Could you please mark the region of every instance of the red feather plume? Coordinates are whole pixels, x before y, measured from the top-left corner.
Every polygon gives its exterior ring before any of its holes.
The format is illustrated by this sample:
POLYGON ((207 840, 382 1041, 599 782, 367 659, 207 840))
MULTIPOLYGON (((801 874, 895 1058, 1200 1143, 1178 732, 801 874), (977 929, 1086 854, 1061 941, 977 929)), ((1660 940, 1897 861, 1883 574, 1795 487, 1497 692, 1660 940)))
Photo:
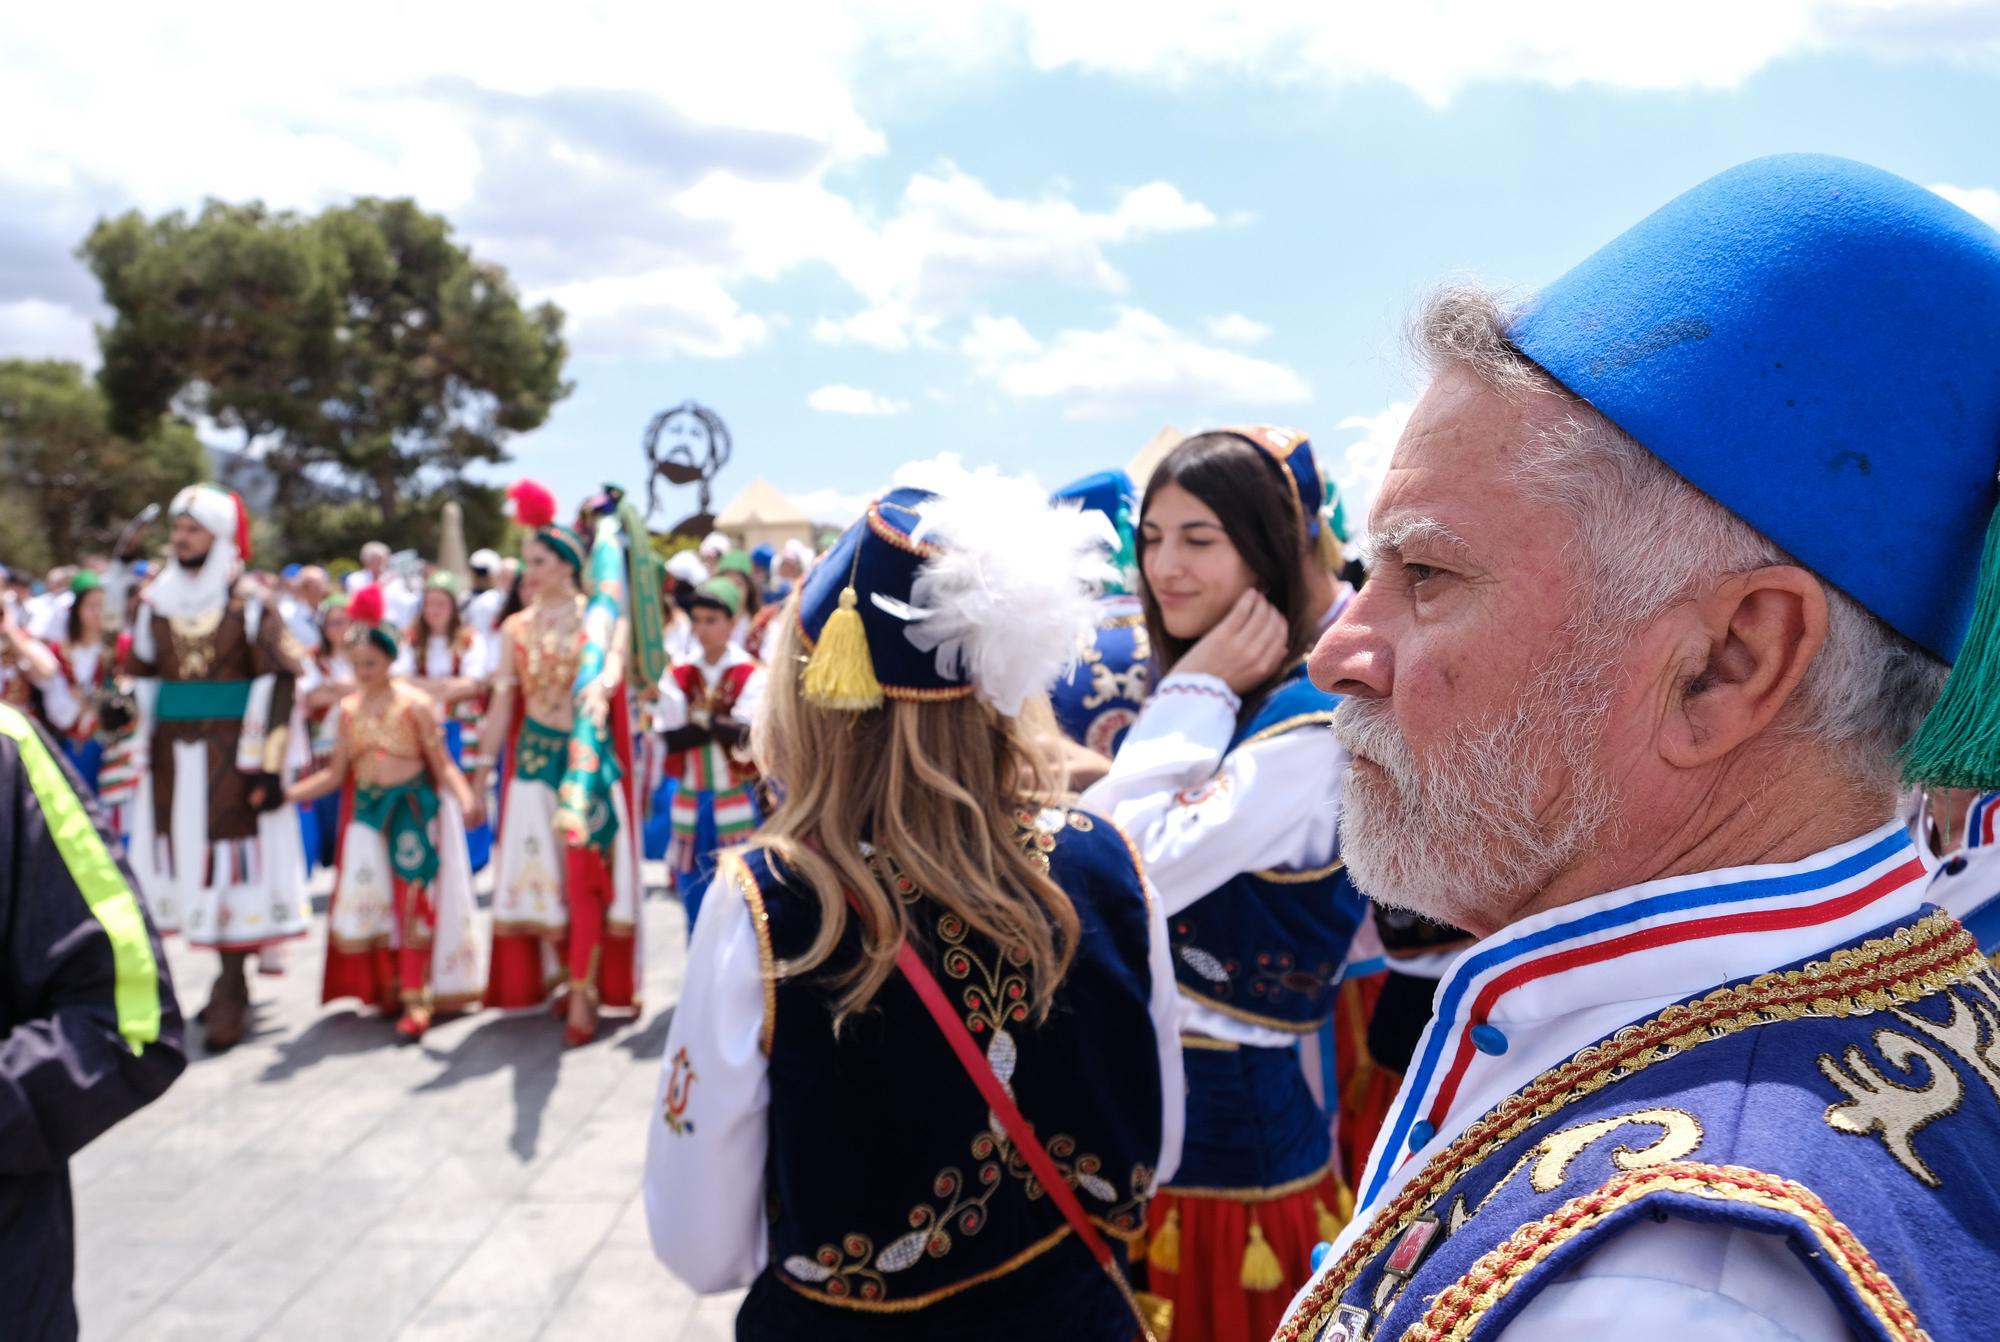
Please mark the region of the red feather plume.
POLYGON ((550 525, 556 519, 557 507, 555 496, 548 488, 535 481, 524 479, 510 486, 505 493, 513 503, 515 520, 528 528, 537 529, 550 525))
POLYGON ((229 496, 234 506, 236 523, 235 528, 235 539, 240 560, 247 564, 252 558, 250 523, 246 507, 239 493, 230 490, 229 496))
POLYGON ((373 626, 382 623, 386 614, 384 595, 378 585, 370 584, 354 593, 348 604, 348 613, 353 620, 365 626, 373 626))

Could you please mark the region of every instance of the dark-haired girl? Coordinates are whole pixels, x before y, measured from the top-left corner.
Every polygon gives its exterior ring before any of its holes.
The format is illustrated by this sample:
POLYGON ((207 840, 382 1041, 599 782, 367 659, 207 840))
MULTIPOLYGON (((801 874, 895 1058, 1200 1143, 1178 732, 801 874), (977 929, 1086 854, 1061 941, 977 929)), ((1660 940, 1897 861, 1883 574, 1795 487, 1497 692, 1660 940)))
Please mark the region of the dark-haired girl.
POLYGON ((1188 1085, 1187 1136, 1182 1166, 1149 1208, 1151 1289, 1174 1300, 1179 1335, 1229 1342, 1270 1336, 1289 1298, 1307 1279, 1312 1245, 1335 1234, 1347 1202, 1332 1160, 1329 1120, 1306 1086, 1297 1043, 1324 1023, 1362 905, 1342 875, 1337 846, 1339 799, 1348 759, 1327 728, 1335 701, 1307 681, 1303 660, 1318 635, 1328 594, 1315 541, 1322 490, 1309 443, 1295 432, 1258 428, 1200 434, 1181 443, 1159 464, 1142 501, 1139 543, 1141 594, 1161 678, 1106 774, 1082 799, 1131 833, 1166 910, 1181 1003, 1180 1028, 1188 1085))

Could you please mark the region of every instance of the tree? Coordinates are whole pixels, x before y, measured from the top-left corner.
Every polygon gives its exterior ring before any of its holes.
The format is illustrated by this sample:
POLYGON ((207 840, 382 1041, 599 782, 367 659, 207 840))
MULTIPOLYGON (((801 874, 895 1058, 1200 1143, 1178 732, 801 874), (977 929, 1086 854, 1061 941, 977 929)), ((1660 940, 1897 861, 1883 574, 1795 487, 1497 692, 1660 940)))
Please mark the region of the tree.
POLYGON ((180 488, 206 476, 207 454, 191 427, 180 421, 157 419, 138 441, 112 432, 107 396, 74 362, 0 360, 0 475, 8 484, 0 509, 0 560, 37 569, 75 560, 89 551, 107 551, 123 524, 150 501, 164 503, 180 488))
POLYGON ((288 551, 310 530, 365 530, 392 540, 435 511, 443 495, 459 498, 471 519, 480 502, 461 477, 469 464, 505 462, 507 438, 539 425, 571 387, 563 379, 562 313, 553 304, 525 307, 500 267, 481 261, 453 240, 447 222, 407 201, 366 198, 310 218, 211 201, 193 221, 178 213, 150 223, 135 213, 100 222, 80 250, 102 283, 116 321, 104 333, 104 386, 120 425, 144 424, 173 407, 243 433, 245 450, 271 467, 278 486, 276 508, 288 551), (352 509, 327 510, 358 497, 373 500, 373 522, 352 509))

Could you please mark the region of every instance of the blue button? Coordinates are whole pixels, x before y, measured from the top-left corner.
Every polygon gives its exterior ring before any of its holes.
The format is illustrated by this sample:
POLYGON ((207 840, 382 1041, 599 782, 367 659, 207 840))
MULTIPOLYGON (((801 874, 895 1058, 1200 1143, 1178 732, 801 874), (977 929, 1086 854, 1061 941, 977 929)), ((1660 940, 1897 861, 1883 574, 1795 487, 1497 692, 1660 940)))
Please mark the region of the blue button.
POLYGON ((1411 1151, 1418 1150, 1428 1143, 1435 1131, 1434 1126, 1429 1121, 1418 1121, 1412 1128, 1409 1135, 1408 1144, 1411 1151))
POLYGON ((1505 1054, 1510 1044, 1505 1034, 1500 1029, 1489 1024, 1482 1023, 1471 1027, 1469 1032, 1472 1043, 1480 1052, 1491 1055, 1505 1054))
POLYGON ((1333 1246, 1329 1241, 1320 1241, 1313 1246, 1309 1256, 1309 1269, 1316 1274, 1333 1246))

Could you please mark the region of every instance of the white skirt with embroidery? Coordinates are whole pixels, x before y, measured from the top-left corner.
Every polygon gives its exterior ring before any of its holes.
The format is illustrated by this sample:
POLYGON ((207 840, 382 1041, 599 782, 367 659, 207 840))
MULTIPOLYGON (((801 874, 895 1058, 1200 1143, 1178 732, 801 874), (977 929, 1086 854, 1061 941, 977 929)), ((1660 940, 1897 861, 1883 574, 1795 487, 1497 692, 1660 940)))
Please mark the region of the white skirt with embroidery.
MULTIPOLYGON (((475 925, 472 878, 463 813, 454 798, 444 796, 431 827, 440 867, 429 891, 436 924, 431 933, 431 993, 438 1006, 460 1006, 477 1000, 484 988, 486 971, 475 925)), ((329 939, 342 950, 403 949, 405 935, 396 918, 390 859, 383 833, 369 826, 350 822, 341 840, 338 887, 329 912, 329 939)))
MULTIPOLYGON (((256 836, 251 839, 210 841, 205 785, 175 788, 167 845, 172 900, 178 907, 178 927, 194 946, 224 950, 251 950, 305 935, 310 924, 302 837, 295 809, 286 805, 258 816, 256 836)), ((173 745, 176 778, 203 781, 208 777, 208 745, 202 742, 178 742, 173 745)))
MULTIPOLYGON (((569 915, 565 896, 566 850, 555 824, 557 801, 555 790, 539 782, 511 778, 506 786, 492 910, 495 932, 559 938, 568 931, 569 915)), ((611 930, 622 933, 636 924, 639 900, 639 872, 632 824, 622 788, 615 788, 612 799, 620 840, 614 846, 611 867, 613 898, 606 920, 611 930)))

